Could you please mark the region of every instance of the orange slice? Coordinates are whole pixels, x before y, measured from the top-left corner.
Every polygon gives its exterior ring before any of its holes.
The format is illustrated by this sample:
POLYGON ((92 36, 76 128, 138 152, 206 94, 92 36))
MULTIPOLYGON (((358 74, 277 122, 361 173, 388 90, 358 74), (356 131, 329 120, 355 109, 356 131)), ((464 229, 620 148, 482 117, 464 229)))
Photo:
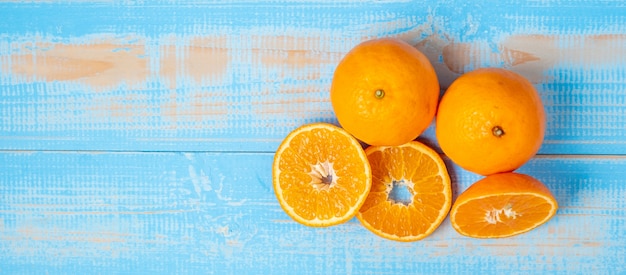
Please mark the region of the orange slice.
POLYGON ((357 214, 357 217, 366 228, 378 235, 385 238, 398 241, 414 241, 422 239, 434 232, 448 214, 451 204, 451 183, 445 164, 436 152, 420 142, 413 141, 400 146, 371 146, 365 150, 372 169, 372 186, 369 194, 365 202, 357 214))
POLYGON ((273 165, 273 185, 276 197, 284 211, 297 222, 310 226, 323 227, 342 223, 352 218, 364 202, 371 185, 371 170, 364 151, 358 141, 343 129, 327 123, 316 123, 303 126, 291 132, 280 145, 275 155, 273 165))
POLYGON ((450 221, 456 231, 463 235, 476 238, 498 238, 507 237, 523 233, 531 230, 546 222, 555 215, 558 208, 557 202, 547 187, 539 181, 528 175, 509 172, 509 173, 494 174, 477 181, 458 197, 451 210, 450 221))

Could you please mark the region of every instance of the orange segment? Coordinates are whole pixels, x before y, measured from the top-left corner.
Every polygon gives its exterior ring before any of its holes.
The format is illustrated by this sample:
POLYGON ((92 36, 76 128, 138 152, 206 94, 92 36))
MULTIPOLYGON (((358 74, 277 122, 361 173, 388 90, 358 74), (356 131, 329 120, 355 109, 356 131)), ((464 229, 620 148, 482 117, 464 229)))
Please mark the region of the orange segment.
POLYGON ((546 186, 539 181, 527 175, 515 173, 502 173, 488 176, 476 182, 458 197, 454 204, 450 213, 451 225, 462 235, 478 238, 498 238, 511 236, 523 233, 531 230, 548 221, 556 212, 558 205, 556 200, 546 186))
POLYGON ((370 189, 371 183, 371 170, 365 154, 359 142, 344 130, 330 124, 322 123, 316 123, 303 126, 291 132, 280 145, 275 155, 273 165, 273 185, 276 197, 284 211, 296 221, 309 226, 329 226, 345 222, 354 216, 364 201, 370 189))
POLYGON ((377 235, 388 239, 400 241, 414 241, 419 240, 431 234, 441 223, 447 215, 451 205, 451 183, 445 164, 435 151, 423 144, 416 141, 413 141, 400 146, 371 146, 365 150, 372 169, 372 185, 370 193, 357 215, 358 218, 365 227, 377 235))

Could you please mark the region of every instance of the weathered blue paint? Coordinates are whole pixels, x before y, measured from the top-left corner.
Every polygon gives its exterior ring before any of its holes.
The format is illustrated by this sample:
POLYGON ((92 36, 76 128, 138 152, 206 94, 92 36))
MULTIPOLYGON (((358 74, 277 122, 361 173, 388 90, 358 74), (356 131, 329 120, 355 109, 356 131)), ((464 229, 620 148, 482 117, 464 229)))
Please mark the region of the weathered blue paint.
MULTIPOLYGON (((626 241, 626 5, 618 1, 447 1, 192 1, 148 1, 133 3, 118 1, 72 1, 61 3, 42 1, 5 1, 0 4, 0 263, 1 274, 83 273, 330 274, 509 274, 521 273, 578 274, 626 274, 626 241), (545 182, 561 204, 557 215, 545 225, 518 237, 496 240, 478 240, 459 236, 446 220, 434 234, 419 242, 399 243, 382 239, 365 230, 356 219, 335 227, 318 229, 302 226, 291 220, 278 206, 271 183, 271 164, 274 150, 289 131, 305 123, 323 121, 337 124, 328 97, 333 70, 343 55, 362 40, 386 36, 400 37, 424 52, 435 65, 443 90, 460 74, 484 66, 506 67, 527 76, 534 84, 543 99, 548 120, 546 138, 539 155, 519 170, 545 182)), ((480 178, 448 162, 456 195, 480 178)), ((437 148, 433 125, 418 139, 437 148)))
MULTIPOLYGON (((626 135, 624 108, 626 101, 624 75, 626 60, 626 8, 617 2, 577 1, 564 6, 548 1, 527 3, 518 1, 471 3, 464 1, 401 1, 385 3, 328 2, 284 3, 252 3, 247 1, 228 4, 199 1, 192 3, 163 2, 125 4, 101 1, 75 3, 1 3, 0 42, 2 121, 1 132, 5 149, 108 150, 273 151, 288 132, 302 123, 317 121, 336 123, 327 97, 333 70, 342 55, 359 41, 380 36, 399 36, 428 52, 444 84, 448 84, 462 72, 483 66, 505 66, 532 77, 545 102, 549 120, 546 141, 541 150, 542 154, 623 154, 626 146, 621 137, 626 135), (29 78, 29 72, 21 72, 14 67, 23 65, 42 66, 41 57, 64 45, 92 46, 103 41, 117 43, 119 47, 110 51, 128 51, 128 47, 136 47, 137 52, 130 55, 146 62, 145 75, 133 83, 93 75, 73 80, 29 78), (177 56, 178 67, 184 66, 194 38, 208 38, 205 50, 226 50, 229 60, 224 62, 224 75, 192 82, 187 71, 179 67, 166 78, 159 71, 169 55, 177 56), (176 94, 181 112, 190 107, 183 102, 199 95, 205 99, 200 105, 212 115, 199 120, 180 116, 174 119, 159 114, 171 100, 172 93, 176 94), (471 48, 455 61, 455 55, 445 55, 445 47, 460 43, 471 48), (121 117, 111 114, 110 106, 120 101, 138 112, 128 112, 121 117), (111 85, 94 94, 90 81, 108 81, 111 85), (543 57, 532 51, 534 43, 551 49, 543 57), (530 55, 520 59, 518 52, 502 52, 516 42, 514 49, 530 55), (40 57, 41 61, 18 59, 27 53, 40 57), (290 60, 290 55, 300 54, 309 60, 290 60), (211 105, 210 98, 216 99, 219 105, 211 105), (521 43, 516 36, 527 36, 521 43), (170 80, 177 77, 175 88, 170 80), (540 41, 542 35, 552 40, 540 41)), ((204 57, 207 67, 215 66, 209 57, 204 57)), ((424 137, 435 139, 430 130, 424 137)))
MULTIPOLYGON (((388 241, 369 232, 355 220, 331 228, 310 228, 294 222, 279 207, 271 186, 272 153, 207 153, 47 152, 3 152, 0 159, 6 166, 0 172, 0 260, 2 273, 135 273, 198 273, 327 274, 472 273, 512 273, 523 272, 620 274, 626 271, 624 231, 626 213, 623 197, 625 193, 626 158, 544 157, 534 159, 520 170, 541 180, 551 189, 560 205, 557 215, 547 223, 528 233, 510 238, 491 240, 479 240, 463 237, 453 230, 447 218, 434 234, 421 241, 410 243, 388 241)), ((465 189, 479 177, 449 163, 456 191, 465 189)))

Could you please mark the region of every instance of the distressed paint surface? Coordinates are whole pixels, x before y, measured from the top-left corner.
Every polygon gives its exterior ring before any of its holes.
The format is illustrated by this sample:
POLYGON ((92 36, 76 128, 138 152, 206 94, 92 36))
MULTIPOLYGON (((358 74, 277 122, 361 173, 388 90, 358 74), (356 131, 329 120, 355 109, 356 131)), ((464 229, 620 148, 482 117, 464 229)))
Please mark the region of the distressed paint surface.
MULTIPOLYGON (((84 273, 327 274, 509 274, 513 273, 598 274, 626 274, 626 5, 621 1, 406 1, 194 1, 4 1, 0 2, 0 260, 0 274, 84 273), (362 40, 388 36, 399 37, 427 54, 438 74, 443 90, 461 74, 483 66, 505 67, 529 77, 542 97, 548 118, 546 138, 540 154, 519 170, 546 182, 562 207, 551 221, 535 230, 509 239, 479 240, 461 237, 446 220, 432 236, 415 243, 397 243, 372 235, 355 220, 336 227, 317 229, 297 225, 280 209, 272 190, 271 167, 274 150, 287 133, 301 124, 320 121, 336 123, 328 93, 334 68, 346 52, 362 40)), ((455 197, 480 177, 449 163, 455 197)), ((437 148, 432 125, 419 139, 437 148)))
MULTIPOLYGON (((273 151, 288 132, 301 124, 316 121, 336 122, 327 96, 334 68, 343 55, 358 42, 375 37, 394 36, 408 41, 428 55, 436 68, 444 90, 459 74, 478 67, 493 66, 506 67, 519 72, 531 79, 541 94, 548 114, 546 141, 540 152, 544 154, 621 154, 626 152, 625 106, 626 34, 626 7, 620 2, 576 1, 563 8, 558 2, 546 1, 524 3, 515 1, 495 5, 466 3, 462 1, 398 1, 365 3, 351 2, 283 2, 263 3, 245 2, 220 5, 210 2, 196 1, 190 4, 115 4, 102 2, 38 3, 0 3, 4 20, 0 24, 0 133, 5 149, 24 150, 52 149, 65 150, 220 151, 273 151)), ((423 137, 435 144, 432 127, 423 137)))
MULTIPOLYGON (((537 157, 519 170, 544 182, 552 191, 560 205, 557 215, 547 223, 526 234, 500 240, 476 240, 461 236, 453 230, 447 219, 431 236, 419 242, 402 243, 385 240, 369 232, 355 219, 335 227, 316 229, 297 224, 282 211, 275 198, 271 184, 272 153, 194 153, 4 152, 0 158, 8 166, 0 172, 0 179, 11 179, 0 186, 0 258, 3 271, 23 270, 29 272, 85 270, 105 273, 130 271, 222 274, 227 273, 306 274, 359 274, 438 273, 442 274, 488 272, 503 273, 538 270, 560 273, 570 271, 605 274, 626 272, 626 244, 623 240, 626 214, 624 206, 626 157, 537 157)), ((456 192, 465 189, 479 177, 462 170, 448 161, 456 192)))

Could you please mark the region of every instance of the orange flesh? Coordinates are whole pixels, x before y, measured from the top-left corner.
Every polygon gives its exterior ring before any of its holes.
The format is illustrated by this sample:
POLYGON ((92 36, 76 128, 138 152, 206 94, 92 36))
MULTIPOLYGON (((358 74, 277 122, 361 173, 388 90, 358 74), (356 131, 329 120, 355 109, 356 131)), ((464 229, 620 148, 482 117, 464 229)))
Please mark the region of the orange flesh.
POLYGON ((408 147, 386 147, 382 149, 366 149, 372 170, 372 188, 368 197, 359 212, 358 217, 367 228, 380 236, 395 240, 406 241, 413 241, 423 238, 432 233, 445 217, 450 207, 451 194, 449 178, 442 161, 438 159, 433 159, 433 155, 439 158, 433 151, 428 155, 413 148, 408 147), (393 187, 393 182, 399 182, 407 188, 411 195, 409 203, 395 202, 389 195, 393 187))
POLYGON ((451 210, 450 219, 452 226, 463 235, 479 238, 498 238, 512 236, 529 231, 548 221, 556 212, 558 204, 548 188, 541 182, 527 175, 509 172, 491 175, 484 178, 473 184, 458 197, 451 210))
POLYGON ((469 201, 459 207, 458 211, 464 214, 456 216, 456 221, 462 230, 470 234, 499 235, 512 235, 517 233, 522 228, 531 228, 545 220, 552 207, 545 199, 532 194, 526 195, 512 194, 514 195, 497 195, 488 197, 488 199, 469 201))
POLYGON ((308 225, 323 226, 335 224, 351 218, 362 203, 369 189, 369 166, 362 160, 365 156, 357 141, 346 133, 338 134, 332 131, 344 131, 339 129, 314 128, 306 133, 293 136, 278 152, 279 156, 274 170, 276 194, 286 212, 295 219, 308 225))

